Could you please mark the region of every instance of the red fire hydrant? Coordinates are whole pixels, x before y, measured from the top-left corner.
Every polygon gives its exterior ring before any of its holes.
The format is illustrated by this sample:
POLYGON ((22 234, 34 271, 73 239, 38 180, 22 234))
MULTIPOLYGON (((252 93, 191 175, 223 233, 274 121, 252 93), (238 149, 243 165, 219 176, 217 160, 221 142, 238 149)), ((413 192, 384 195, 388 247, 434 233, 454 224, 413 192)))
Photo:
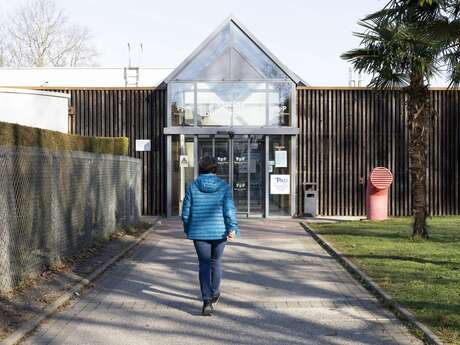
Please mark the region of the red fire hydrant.
POLYGON ((393 180, 393 176, 390 170, 384 167, 375 167, 369 175, 366 194, 367 216, 368 220, 382 220, 387 219, 388 213, 388 190, 393 180))

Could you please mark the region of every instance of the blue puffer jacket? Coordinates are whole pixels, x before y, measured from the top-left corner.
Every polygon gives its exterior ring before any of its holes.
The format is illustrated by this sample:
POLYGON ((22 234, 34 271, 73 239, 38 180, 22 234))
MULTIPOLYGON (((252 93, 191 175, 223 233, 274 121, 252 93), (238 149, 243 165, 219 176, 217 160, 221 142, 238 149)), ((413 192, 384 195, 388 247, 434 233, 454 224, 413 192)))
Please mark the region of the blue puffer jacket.
POLYGON ((239 230, 236 217, 236 213, 229 185, 214 174, 202 174, 190 184, 184 199, 182 209, 182 218, 184 225, 184 229, 188 239, 195 240, 213 240, 224 239, 230 231, 235 231, 236 235, 239 236, 239 230))

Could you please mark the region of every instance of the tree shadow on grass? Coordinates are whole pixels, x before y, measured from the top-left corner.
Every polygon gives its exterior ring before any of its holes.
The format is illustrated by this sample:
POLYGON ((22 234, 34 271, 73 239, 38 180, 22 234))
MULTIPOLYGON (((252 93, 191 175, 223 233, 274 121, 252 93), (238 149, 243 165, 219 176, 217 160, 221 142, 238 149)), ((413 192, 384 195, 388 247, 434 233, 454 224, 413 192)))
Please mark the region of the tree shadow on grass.
POLYGON ((401 240, 413 243, 453 243, 460 242, 460 236, 456 236, 452 234, 445 234, 445 235, 438 233, 433 235, 427 240, 413 240, 411 237, 411 231, 401 230, 397 232, 389 229, 388 231, 383 230, 343 229, 336 229, 332 228, 326 229, 317 228, 313 231, 321 235, 334 236, 346 236, 364 238, 384 238, 388 239, 401 240))
POLYGON ((418 263, 423 264, 446 265, 460 265, 460 262, 451 261, 443 260, 438 261, 436 260, 430 260, 417 257, 409 256, 387 255, 363 254, 348 254, 344 255, 348 258, 357 259, 375 259, 390 260, 405 261, 418 263))

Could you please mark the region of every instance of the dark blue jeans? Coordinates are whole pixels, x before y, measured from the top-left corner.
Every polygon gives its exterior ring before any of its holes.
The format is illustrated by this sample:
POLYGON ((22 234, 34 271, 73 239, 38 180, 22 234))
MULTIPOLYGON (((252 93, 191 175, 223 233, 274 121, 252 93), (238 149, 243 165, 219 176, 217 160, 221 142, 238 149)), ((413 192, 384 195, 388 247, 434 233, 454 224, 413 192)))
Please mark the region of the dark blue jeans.
POLYGON ((199 260, 199 278, 201 291, 203 300, 210 300, 219 293, 220 284, 222 273, 221 264, 221 260, 225 247, 226 239, 220 240, 194 240, 194 244, 199 260))

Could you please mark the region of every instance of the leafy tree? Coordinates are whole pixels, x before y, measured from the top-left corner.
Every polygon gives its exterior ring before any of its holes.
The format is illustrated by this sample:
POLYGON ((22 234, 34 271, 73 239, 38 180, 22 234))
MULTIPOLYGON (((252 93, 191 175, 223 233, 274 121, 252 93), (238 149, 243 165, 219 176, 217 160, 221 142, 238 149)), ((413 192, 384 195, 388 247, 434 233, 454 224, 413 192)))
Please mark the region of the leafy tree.
POLYGON ((383 9, 364 18, 359 24, 365 31, 353 34, 361 39, 360 47, 342 54, 342 58, 351 62, 357 71, 369 73, 372 77, 370 86, 378 88, 401 88, 406 95, 408 116, 409 144, 409 166, 411 181, 411 195, 414 219, 413 226, 413 237, 428 238, 426 219, 428 212, 426 183, 428 139, 434 113, 429 100, 429 81, 444 70, 449 73, 451 84, 457 84, 460 80, 460 61, 458 12, 460 6, 456 0, 390 0, 383 9))

